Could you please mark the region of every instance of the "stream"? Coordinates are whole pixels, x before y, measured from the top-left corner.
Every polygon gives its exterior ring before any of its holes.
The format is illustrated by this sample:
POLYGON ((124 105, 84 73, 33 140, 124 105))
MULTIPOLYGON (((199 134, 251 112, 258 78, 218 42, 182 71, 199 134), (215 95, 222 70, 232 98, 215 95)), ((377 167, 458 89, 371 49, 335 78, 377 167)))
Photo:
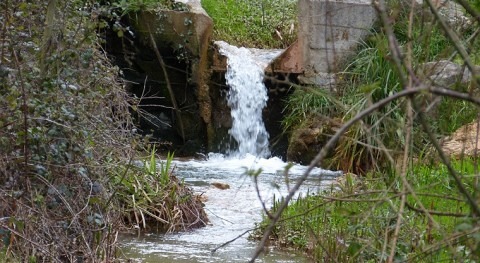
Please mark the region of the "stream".
MULTIPOLYGON (((295 165, 284 171, 288 164, 276 157, 271 157, 268 143, 269 135, 265 128, 262 118, 262 111, 268 99, 267 92, 263 82, 265 67, 277 56, 281 54, 281 50, 264 50, 239 48, 220 41, 215 43, 220 47, 220 53, 227 57, 227 71, 225 76, 227 84, 230 88, 227 95, 227 102, 231 109, 232 126, 228 133, 237 143, 237 149, 228 149, 227 154, 211 153, 203 160, 174 160, 174 173, 197 193, 206 197, 205 208, 210 221, 208 226, 187 232, 171 234, 157 234, 125 235, 121 237, 122 251, 126 258, 137 259, 143 262, 223 262, 246 262, 250 260, 258 243, 248 240, 248 234, 262 218, 262 201, 267 209, 272 208, 273 201, 287 195, 288 191, 305 172, 307 166, 295 165), (257 186, 246 171, 261 171, 257 186), (213 183, 227 184, 230 188, 223 190, 213 187, 213 183)), ((332 180, 342 173, 315 168, 299 190, 297 196, 318 191, 330 185, 332 180)), ((270 247, 267 252, 256 262, 309 262, 306 258, 294 253, 283 252, 270 247)))
MULTIPOLYGON (((252 155, 248 155, 243 158, 227 158, 220 154, 211 154, 206 161, 193 160, 174 161, 176 174, 192 187, 195 192, 206 196, 205 208, 209 217, 210 224, 203 228, 183 233, 167 234, 148 234, 123 236, 122 247, 126 257, 138 259, 144 262, 246 262, 251 258, 257 243, 247 239, 248 233, 213 253, 211 251, 254 227, 256 222, 260 222, 262 217, 262 206, 257 194, 252 178, 245 174, 246 169, 263 169, 258 181, 259 192, 267 207, 271 207, 274 196, 278 198, 287 194, 288 188, 285 181, 284 168, 287 164, 278 158, 257 158, 252 155), (221 190, 211 185, 211 183, 227 183, 231 187, 225 190, 221 190)), ((315 168, 300 190, 298 195, 304 195, 308 192, 316 192, 323 187, 330 185, 332 180, 338 173, 315 168), (326 176, 322 181, 318 180, 320 174, 326 176)), ((261 257, 257 262, 310 262, 306 259, 297 254, 272 249, 269 253, 261 257)), ((295 165, 289 170, 288 177, 290 184, 294 184, 305 170, 305 166, 295 165)))

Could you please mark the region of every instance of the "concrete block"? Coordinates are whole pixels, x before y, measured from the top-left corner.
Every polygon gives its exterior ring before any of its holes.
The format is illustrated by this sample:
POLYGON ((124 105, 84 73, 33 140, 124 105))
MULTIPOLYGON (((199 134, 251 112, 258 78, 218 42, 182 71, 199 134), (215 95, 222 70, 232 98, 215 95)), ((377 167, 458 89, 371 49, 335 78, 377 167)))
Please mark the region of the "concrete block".
POLYGON ((377 19, 376 11, 372 5, 370 0, 349 0, 345 1, 337 0, 299 0, 299 42, 303 44, 300 47, 303 59, 303 69, 307 75, 314 74, 320 72, 336 72, 342 69, 346 61, 353 53, 358 44, 364 37, 368 35, 373 25, 377 19))

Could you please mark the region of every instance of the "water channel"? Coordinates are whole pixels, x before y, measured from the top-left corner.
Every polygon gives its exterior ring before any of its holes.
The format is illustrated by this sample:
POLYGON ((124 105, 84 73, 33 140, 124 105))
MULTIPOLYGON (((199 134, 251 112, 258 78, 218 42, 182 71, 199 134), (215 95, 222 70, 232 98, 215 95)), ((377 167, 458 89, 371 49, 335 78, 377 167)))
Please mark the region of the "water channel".
MULTIPOLYGON (((288 164, 276 157, 271 157, 268 148, 268 135, 261 117, 262 110, 268 99, 263 82, 263 71, 268 62, 280 54, 279 50, 266 52, 234 47, 222 42, 217 44, 228 59, 226 78, 231 90, 227 97, 228 103, 232 110, 232 127, 229 133, 238 143, 238 148, 229 151, 227 155, 211 153, 203 160, 175 160, 175 174, 186 182, 197 193, 206 197, 205 206, 210 222, 206 227, 182 233, 168 234, 147 234, 122 236, 122 251, 127 258, 138 259, 144 262, 180 262, 184 263, 205 262, 248 262, 258 243, 248 240, 248 234, 262 218, 262 201, 270 208, 274 199, 287 195, 289 189, 304 173, 307 167, 295 164, 285 174, 285 169, 288 164), (248 170, 256 171, 261 168, 257 186, 246 172, 248 170), (229 185, 229 189, 222 190, 215 187, 211 183, 220 183, 229 185), (221 246, 229 241, 227 246, 221 246)), ((330 184, 339 173, 315 168, 297 193, 297 196, 304 195, 308 192, 316 192, 330 184)), ((270 247, 270 252, 259 258, 257 262, 308 262, 307 259, 297 254, 280 251, 270 247)))

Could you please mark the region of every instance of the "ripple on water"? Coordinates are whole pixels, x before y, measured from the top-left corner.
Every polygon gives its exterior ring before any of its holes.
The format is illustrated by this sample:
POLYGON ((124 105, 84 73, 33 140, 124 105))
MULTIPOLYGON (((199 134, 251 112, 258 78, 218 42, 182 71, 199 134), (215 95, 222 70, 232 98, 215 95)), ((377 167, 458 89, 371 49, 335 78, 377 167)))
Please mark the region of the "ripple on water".
MULTIPOLYGON (((226 157, 220 154, 210 154, 207 161, 192 160, 174 161, 176 175, 190 184, 196 193, 202 193, 208 197, 205 207, 211 223, 206 227, 183 233, 165 235, 153 234, 147 234, 139 237, 133 236, 122 236, 122 250, 128 257, 139 258, 146 262, 245 262, 249 260, 257 244, 248 240, 246 236, 240 238, 212 254, 211 251, 222 244, 235 238, 253 227, 255 223, 261 220, 262 205, 258 198, 253 180, 244 174, 246 169, 262 169, 258 182, 261 196, 265 200, 267 207, 271 206, 273 197, 285 196, 288 192, 284 178, 284 169, 288 164, 277 158, 257 158, 252 155, 248 155, 240 159, 226 157), (220 182, 229 184, 231 189, 221 190, 209 185, 214 182, 220 182)), ((321 169, 316 167, 298 193, 303 194, 318 190, 331 182, 339 173, 321 169), (325 180, 319 181, 319 174, 323 174, 327 176, 325 180)), ((273 251, 262 258, 257 262, 309 262, 301 256, 277 251, 273 251)), ((292 184, 306 171, 306 166, 295 165, 289 169, 289 180, 292 184)))

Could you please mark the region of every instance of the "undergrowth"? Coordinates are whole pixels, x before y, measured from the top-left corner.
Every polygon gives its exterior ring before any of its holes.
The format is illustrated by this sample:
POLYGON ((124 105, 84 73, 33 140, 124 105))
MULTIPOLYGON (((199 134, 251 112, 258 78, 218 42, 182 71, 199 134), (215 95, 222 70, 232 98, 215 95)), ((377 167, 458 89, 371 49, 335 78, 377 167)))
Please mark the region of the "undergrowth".
MULTIPOLYGON (((287 99, 285 110, 286 117, 281 121, 284 133, 295 134, 297 130, 312 122, 312 118, 315 114, 329 118, 336 118, 346 122, 376 102, 402 90, 399 74, 409 72, 404 67, 400 73, 393 63, 386 33, 379 29, 374 29, 371 36, 359 44, 358 50, 342 72, 337 75, 337 89, 333 91, 310 87, 300 87, 287 99)), ((384 168, 385 161, 395 159, 405 146, 406 106, 405 99, 399 99, 372 113, 347 131, 337 145, 334 156, 329 162, 329 168, 362 174, 370 170, 379 170, 384 168)), ((424 63, 434 61, 449 59, 453 51, 451 43, 433 20, 415 14, 412 29, 412 40, 408 39, 408 11, 394 5, 397 1, 390 1, 395 11, 391 18, 399 22, 392 25, 401 50, 405 51, 409 43, 412 47, 412 69, 421 74, 424 63)), ((473 121, 479 113, 479 108, 471 103, 454 99, 443 98, 427 95, 421 95, 416 97, 416 103, 425 110, 433 133, 439 137, 449 135, 458 128, 473 121)), ((423 132, 418 123, 414 123, 413 131, 414 135, 413 150, 416 154, 424 150, 426 146, 427 134, 423 132)), ((451 88, 460 91, 476 94, 472 89, 473 85, 457 81, 451 88)), ((478 60, 476 53, 479 38, 471 40, 472 56, 478 60)), ((472 30, 466 30, 462 38, 469 39, 472 30)), ((291 137, 289 148, 298 143, 296 138, 291 137)), ((319 143, 324 141, 319 138, 319 143)))
MULTIPOLYGON (((272 234, 277 245, 292 247, 308 253, 318 262, 379 262, 387 259, 400 205, 400 192, 401 178, 393 173, 369 174, 365 179, 348 174, 341 178, 329 189, 316 194, 311 193, 291 203, 282 215, 280 222, 276 225, 272 234)), ((395 260, 421 262, 450 262, 455 259, 462 258, 475 261, 479 259, 480 239, 479 229, 474 227, 476 218, 471 217, 470 208, 456 187, 444 165, 416 163, 408 173, 407 179, 413 191, 407 193, 406 211, 402 213, 403 221, 398 237, 395 260)), ((462 176, 463 184, 473 193, 478 179, 477 164, 474 160, 455 161, 454 167, 462 176)), ((266 217, 259 232, 270 222, 266 217)), ((274 211, 281 200, 277 200, 272 210, 274 211)))
MULTIPOLYGON (((429 162, 437 156, 432 146, 440 139, 478 118, 478 81, 475 77, 468 81, 455 80, 453 85, 434 83, 424 76, 425 63, 443 60, 465 65, 467 60, 479 61, 478 23, 472 18, 472 23, 462 29, 453 24, 445 26, 456 31, 468 53, 468 59, 459 55, 459 50, 431 12, 427 5, 410 10, 405 1, 387 1, 390 5, 385 14, 393 29, 391 35, 385 25, 374 30, 371 36, 363 42, 344 71, 336 75, 337 86, 335 91, 307 92, 297 90, 288 100, 286 109, 287 117, 283 123, 286 132, 292 135, 313 121, 310 112, 337 118, 347 123, 366 109, 374 109, 360 118, 341 135, 329 160, 320 160, 321 165, 330 164, 346 172, 344 176, 337 179, 332 188, 310 194, 288 204, 269 238, 281 246, 294 247, 309 254, 318 262, 478 262, 480 255, 480 231, 478 219, 478 162, 476 156, 452 161, 453 172, 437 160, 429 162), (411 89, 419 89, 425 86, 430 89, 408 96, 400 97, 381 105, 375 103, 411 89), (446 90, 442 97, 432 91, 440 88, 446 90), (457 92, 465 96, 462 100, 452 95, 457 92)), ((266 217, 254 237, 264 232, 271 219, 266 217)), ((283 209, 283 200, 276 200, 272 212, 283 209)), ((480 12, 478 1, 468 1, 475 12, 480 12)), ((473 142, 465 140, 460 145, 477 144, 479 139, 473 142)), ((324 145, 308 145, 304 148, 324 147, 324 145)))
MULTIPOLYGON (((116 257, 117 235, 124 225, 123 214, 146 212, 142 208, 151 206, 171 211, 155 215, 160 222, 167 221, 171 225, 164 230, 179 230, 197 224, 196 219, 188 223, 186 218, 201 211, 191 209, 187 212, 178 212, 192 196, 190 191, 173 176, 171 167, 164 167, 159 174, 153 167, 154 158, 149 161, 149 170, 139 170, 126 164, 140 157, 136 149, 144 146, 143 141, 136 135, 130 114, 131 103, 136 103, 126 92, 117 67, 112 65, 101 48, 102 41, 97 30, 109 26, 98 14, 113 13, 117 7, 98 5, 98 1, 69 0, 30 1, 11 0, 0 1, 0 107, 0 258, 9 261, 30 262, 112 262, 116 257), (148 203, 152 200, 160 204, 168 194, 167 206, 148 203), (176 216, 181 218, 175 222, 169 219, 176 216), (154 186, 155 191, 143 191, 154 186), (127 180, 114 181, 120 176, 127 180)), ((136 224, 141 226, 142 221, 138 220, 136 224)))

